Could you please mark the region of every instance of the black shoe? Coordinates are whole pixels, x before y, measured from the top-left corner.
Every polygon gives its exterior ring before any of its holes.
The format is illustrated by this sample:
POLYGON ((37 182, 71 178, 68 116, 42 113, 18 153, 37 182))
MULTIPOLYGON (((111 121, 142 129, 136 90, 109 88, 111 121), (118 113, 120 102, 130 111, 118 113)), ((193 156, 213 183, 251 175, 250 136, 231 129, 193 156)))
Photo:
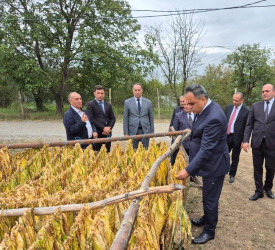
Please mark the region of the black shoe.
POLYGON ((270 190, 265 190, 266 193, 268 198, 273 199, 274 199, 274 195, 272 191, 270 190))
POLYGON ((234 181, 234 176, 230 176, 230 178, 229 183, 233 183, 234 181))
POLYGON ((204 225, 205 224, 205 220, 204 217, 200 217, 202 218, 195 220, 197 219, 191 220, 191 222, 192 224, 199 227, 204 225))
POLYGON ((209 241, 215 238, 214 234, 213 236, 207 233, 202 232, 199 236, 192 240, 192 243, 195 244, 204 244, 209 241))
POLYGON ((258 200, 259 198, 263 198, 263 194, 255 193, 254 195, 249 198, 249 200, 254 201, 258 200))

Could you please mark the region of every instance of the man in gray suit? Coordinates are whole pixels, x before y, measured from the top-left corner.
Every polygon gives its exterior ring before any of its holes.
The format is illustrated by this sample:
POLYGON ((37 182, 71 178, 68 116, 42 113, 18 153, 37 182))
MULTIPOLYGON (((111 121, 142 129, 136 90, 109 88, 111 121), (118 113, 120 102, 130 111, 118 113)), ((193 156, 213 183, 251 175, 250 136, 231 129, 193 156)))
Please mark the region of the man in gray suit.
MULTIPOLYGON (((143 89, 141 84, 137 83, 133 85, 133 91, 134 97, 125 100, 124 105, 123 127, 124 131, 124 135, 134 135, 154 133, 154 122, 153 115, 152 102, 146 98, 142 97, 143 89)), ((149 138, 144 138, 137 140, 133 140, 133 147, 135 150, 138 146, 138 142, 139 144, 140 140, 146 149, 149 145, 149 138)))
POLYGON ((242 148, 247 152, 249 148, 249 140, 252 133, 251 145, 252 149, 253 162, 254 170, 254 178, 256 189, 254 195, 249 198, 249 200, 254 201, 258 200, 259 198, 263 198, 265 191, 268 198, 274 199, 274 195, 272 191, 275 168, 275 106, 274 102, 275 90, 274 85, 270 84, 265 84, 262 89, 262 101, 257 102, 253 104, 247 119, 244 135, 242 148), (264 160, 266 171, 265 182, 263 185, 263 166, 264 160))

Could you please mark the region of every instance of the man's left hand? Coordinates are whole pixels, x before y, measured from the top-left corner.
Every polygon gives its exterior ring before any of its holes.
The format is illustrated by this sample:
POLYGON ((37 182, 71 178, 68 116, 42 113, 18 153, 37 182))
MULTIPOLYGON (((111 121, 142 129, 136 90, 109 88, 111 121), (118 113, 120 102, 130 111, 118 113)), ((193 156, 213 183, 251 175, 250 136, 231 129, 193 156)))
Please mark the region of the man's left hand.
POLYGON ((176 177, 176 179, 182 180, 186 180, 189 176, 188 172, 184 169, 180 171, 176 177))

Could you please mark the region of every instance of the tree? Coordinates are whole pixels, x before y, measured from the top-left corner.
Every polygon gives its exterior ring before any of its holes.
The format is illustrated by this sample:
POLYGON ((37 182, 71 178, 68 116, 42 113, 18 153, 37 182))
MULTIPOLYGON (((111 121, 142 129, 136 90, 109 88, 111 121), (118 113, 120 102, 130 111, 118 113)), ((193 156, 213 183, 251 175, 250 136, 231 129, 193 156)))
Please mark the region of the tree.
POLYGON ((248 45, 250 44, 244 44, 236 49, 234 52, 228 55, 225 61, 228 65, 233 71, 232 79, 234 86, 238 88, 238 90, 243 92, 247 98, 248 105, 252 103, 253 91, 257 86, 261 87, 263 85, 267 83, 272 79, 273 75, 273 70, 271 64, 271 49, 261 48, 259 44, 248 45))
MULTIPOLYGON (((4 34, 3 43, 12 49, 15 57, 21 55, 26 59, 30 60, 33 67, 38 67, 43 73, 42 87, 36 84, 37 94, 46 86, 51 92, 56 103, 56 114, 63 114, 64 110, 63 103, 67 88, 74 85, 73 80, 79 80, 87 74, 85 84, 94 85, 99 83, 110 86, 112 84, 120 83, 126 78, 133 78, 138 74, 144 73, 143 69, 149 68, 147 52, 137 45, 137 32, 140 28, 136 19, 132 18, 129 4, 121 0, 61 0, 49 0, 43 1, 27 0, 1 0, 2 22, 0 26, 4 34), (48 86, 43 82, 46 77, 48 86)), ((33 82, 28 81, 27 85, 32 88, 33 82)))
POLYGON ((204 28, 200 22, 193 21, 193 15, 184 15, 180 14, 177 16, 171 18, 168 30, 164 31, 159 27, 151 27, 146 37, 147 48, 155 47, 155 53, 159 55, 159 66, 165 78, 172 90, 177 101, 179 101, 179 97, 183 95, 189 78, 200 62, 198 44, 202 38, 204 28))
POLYGON ((214 64, 210 64, 206 67, 205 71, 205 75, 204 75, 199 78, 195 81, 203 86, 204 86, 207 91, 209 97, 219 104, 223 107, 224 107, 229 104, 232 100, 232 96, 234 92, 234 89, 231 83, 232 72, 228 69, 230 68, 225 67, 221 64, 217 65, 217 66, 214 64))

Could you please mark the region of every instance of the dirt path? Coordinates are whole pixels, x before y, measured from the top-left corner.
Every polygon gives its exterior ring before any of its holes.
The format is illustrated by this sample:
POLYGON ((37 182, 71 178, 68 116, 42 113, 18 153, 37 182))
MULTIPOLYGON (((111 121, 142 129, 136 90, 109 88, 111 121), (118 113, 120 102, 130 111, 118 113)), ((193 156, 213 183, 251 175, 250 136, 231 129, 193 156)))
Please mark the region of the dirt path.
MULTIPOLYGON (((233 184, 228 184, 228 175, 226 177, 220 201, 219 211, 219 220, 216 232, 216 239, 201 246, 192 245, 187 249, 217 249, 221 250, 226 249, 269 249, 275 249, 275 201, 265 197, 255 202, 249 201, 248 198, 254 194, 254 184, 251 151, 248 153, 242 152, 239 166, 236 178, 233 184)), ((0 143, 10 143, 34 141, 65 141, 66 137, 65 130, 62 121, 16 121, 12 122, 4 121, 0 121, 0 143)), ((191 219, 197 218, 202 215, 201 191, 193 188, 188 190, 188 198, 185 206, 191 219)), ((168 122, 155 122, 155 132, 163 132, 167 131, 169 124, 168 122)), ((113 130, 113 136, 122 136, 122 122, 117 122, 113 130)), ((194 227, 192 229, 193 236, 199 235, 202 229, 194 227)), ((167 137, 163 138, 158 138, 157 141, 164 140, 170 145, 170 138, 167 137)))

